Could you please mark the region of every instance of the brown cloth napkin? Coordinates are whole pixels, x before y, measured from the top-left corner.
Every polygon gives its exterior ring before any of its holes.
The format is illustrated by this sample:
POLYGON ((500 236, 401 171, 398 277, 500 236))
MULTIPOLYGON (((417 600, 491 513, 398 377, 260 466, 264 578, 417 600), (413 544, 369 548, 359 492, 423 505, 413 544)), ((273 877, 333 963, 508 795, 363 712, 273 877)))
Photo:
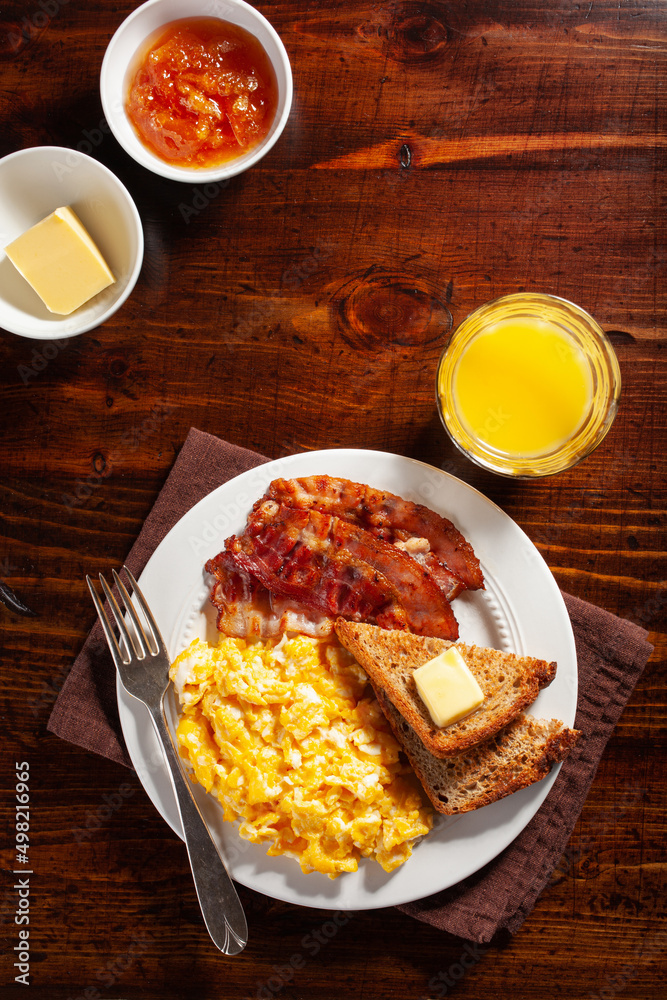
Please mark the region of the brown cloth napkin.
MULTIPOLYGON (((529 825, 499 856, 474 875, 443 892, 399 907, 403 912, 457 936, 481 943, 487 942, 502 928, 514 933, 527 917, 558 863, 577 820, 607 742, 652 651, 644 629, 564 593, 576 641, 579 672, 579 701, 575 726, 584 733, 572 755, 565 762, 551 792, 529 825)), ((96 624, 77 658, 54 707, 48 725, 49 731, 82 747, 131 767, 122 739, 117 707, 115 672, 100 625, 96 624)), ((192 429, 156 502, 125 563, 138 576, 158 544, 189 509, 213 489, 237 475, 266 461, 262 456, 192 429)))

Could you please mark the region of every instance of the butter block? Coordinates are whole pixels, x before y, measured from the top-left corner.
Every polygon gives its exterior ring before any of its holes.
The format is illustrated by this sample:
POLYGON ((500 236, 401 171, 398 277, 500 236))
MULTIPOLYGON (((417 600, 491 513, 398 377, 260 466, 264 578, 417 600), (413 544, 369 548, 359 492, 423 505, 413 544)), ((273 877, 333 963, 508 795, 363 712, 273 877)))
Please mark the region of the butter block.
POLYGON ((50 312, 67 316, 104 289, 115 282, 115 278, 99 250, 82 224, 70 207, 60 207, 4 248, 7 256, 40 297, 50 312))
POLYGON ((452 646, 414 671, 413 675, 419 694, 426 706, 435 725, 441 728, 448 726, 464 718, 478 708, 484 701, 483 691, 456 647, 452 646))

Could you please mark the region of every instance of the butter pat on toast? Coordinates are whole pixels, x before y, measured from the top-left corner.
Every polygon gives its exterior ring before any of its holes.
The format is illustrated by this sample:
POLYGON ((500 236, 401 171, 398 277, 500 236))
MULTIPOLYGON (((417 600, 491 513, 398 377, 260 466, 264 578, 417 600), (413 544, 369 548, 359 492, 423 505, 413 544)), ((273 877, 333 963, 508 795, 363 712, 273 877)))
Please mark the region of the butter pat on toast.
POLYGON ((454 757, 491 738, 534 701, 542 688, 552 682, 556 672, 556 663, 511 654, 459 642, 455 644, 483 692, 485 702, 472 714, 444 728, 435 726, 427 707, 419 696, 413 676, 415 670, 453 645, 445 640, 338 619, 335 628, 339 640, 351 652, 368 675, 376 690, 381 690, 413 730, 428 752, 437 758, 454 757))

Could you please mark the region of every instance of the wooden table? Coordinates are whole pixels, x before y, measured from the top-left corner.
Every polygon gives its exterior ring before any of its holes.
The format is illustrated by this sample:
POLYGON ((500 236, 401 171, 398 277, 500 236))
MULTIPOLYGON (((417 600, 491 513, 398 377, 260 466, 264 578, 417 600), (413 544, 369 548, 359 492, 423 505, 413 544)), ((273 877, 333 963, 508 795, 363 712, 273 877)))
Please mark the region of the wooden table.
MULTIPOLYGON (((358 913, 326 937, 321 930, 333 914, 272 901, 241 888, 252 936, 241 958, 221 959, 203 929, 183 846, 156 812, 133 773, 47 734, 46 723, 58 691, 95 618, 83 575, 117 567, 129 552, 191 425, 272 457, 331 446, 378 449, 424 460, 469 482, 506 510, 537 544, 562 588, 647 627, 657 648, 603 757, 564 864, 519 932, 494 944, 454 987, 459 998, 611 997, 637 1000, 664 995, 663 742, 665 570, 659 558, 664 524, 665 139, 667 4, 665 0, 534 4, 514 2, 259 3, 282 37, 292 61, 296 96, 286 132, 265 160, 217 194, 155 177, 133 163, 108 134, 94 143, 102 117, 97 78, 106 45, 133 3, 8 2, 2 6, 1 154, 43 143, 89 151, 118 174, 136 199, 147 237, 144 268, 132 297, 109 322, 48 355, 42 343, 3 333, 0 339, 3 435, 0 450, 3 537, 0 577, 39 617, 23 617, 2 606, 2 723, 7 737, 2 797, 7 843, 13 843, 15 760, 31 763, 31 998, 364 998, 443 996, 431 980, 457 963, 465 943, 391 910, 358 913), (542 482, 511 482, 481 471, 457 453, 441 429, 434 405, 434 370, 450 325, 487 299, 523 289, 552 292, 582 305, 609 331, 623 370, 620 416, 602 447, 573 471, 542 482), (124 786, 124 802, 81 844, 72 833, 124 786), (305 960, 289 981, 277 972, 295 953, 305 960)), ((3 932, 10 956, 18 940, 12 874, 5 874, 2 900, 3 932)), ((0 996, 24 995, 9 960, 3 966, 0 996)))

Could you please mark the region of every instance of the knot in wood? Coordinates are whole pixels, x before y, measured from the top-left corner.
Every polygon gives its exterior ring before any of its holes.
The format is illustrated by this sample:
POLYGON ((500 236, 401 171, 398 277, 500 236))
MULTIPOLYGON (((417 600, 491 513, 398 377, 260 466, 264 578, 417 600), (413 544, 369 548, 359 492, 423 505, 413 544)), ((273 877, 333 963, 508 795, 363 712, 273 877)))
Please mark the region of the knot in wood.
POLYGON ((378 352, 390 345, 410 346, 430 343, 444 336, 451 329, 452 319, 442 294, 424 278, 372 268, 363 275, 352 278, 342 286, 332 300, 332 305, 342 337, 349 345, 358 350, 378 352))

